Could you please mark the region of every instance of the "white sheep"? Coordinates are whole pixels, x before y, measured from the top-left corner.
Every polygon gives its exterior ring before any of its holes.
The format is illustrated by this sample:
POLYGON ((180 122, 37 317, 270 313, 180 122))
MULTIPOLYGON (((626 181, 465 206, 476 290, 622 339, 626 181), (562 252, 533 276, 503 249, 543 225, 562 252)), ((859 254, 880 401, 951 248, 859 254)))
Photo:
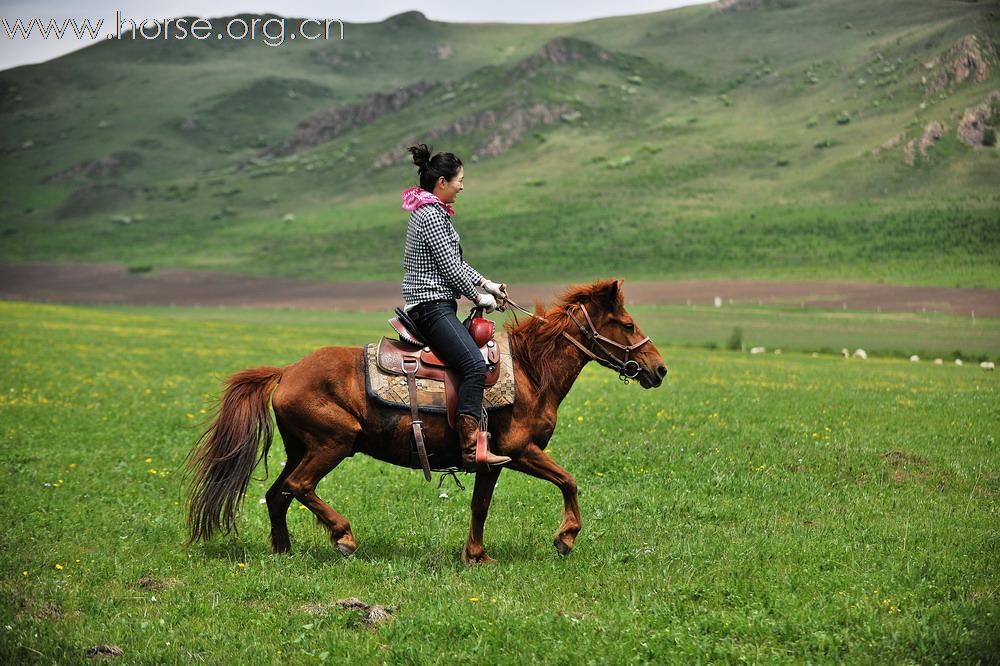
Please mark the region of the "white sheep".
POLYGON ((766 349, 765 347, 753 347, 750 351, 751 354, 758 354, 765 353, 766 349))
POLYGON ((995 368, 995 363, 991 361, 984 361, 980 363, 980 367, 985 370, 989 371, 993 371, 995 368))
POLYGON ((867 354, 865 350, 860 348, 854 351, 853 356, 858 359, 867 360, 867 354))
POLYGON ((919 362, 920 360, 919 356, 915 354, 911 356, 909 360, 912 362, 919 362))

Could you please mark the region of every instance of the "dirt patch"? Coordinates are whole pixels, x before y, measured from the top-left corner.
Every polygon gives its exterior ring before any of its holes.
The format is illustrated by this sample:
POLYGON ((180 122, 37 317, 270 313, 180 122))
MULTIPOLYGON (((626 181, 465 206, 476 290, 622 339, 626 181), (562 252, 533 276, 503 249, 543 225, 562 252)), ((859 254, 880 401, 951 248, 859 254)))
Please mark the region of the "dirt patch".
POLYGON ((159 579, 153 576, 144 576, 136 581, 136 586, 145 590, 156 591, 173 588, 180 584, 179 580, 175 578, 167 578, 159 579))
POLYGON ((970 591, 967 595, 967 599, 971 601, 978 601, 984 599, 995 599, 1000 597, 1000 586, 980 586, 970 591))
POLYGON ((882 457, 886 462, 894 466, 902 466, 911 465, 922 466, 928 463, 928 459, 922 456, 897 449, 885 452, 882 457))
POLYGON ((86 657, 90 659, 101 658, 112 658, 124 656, 124 651, 119 646, 111 644, 100 644, 87 649, 86 653, 86 657))
POLYGON ((882 457, 885 462, 883 477, 888 479, 893 484, 901 484, 911 481, 924 482, 930 477, 926 471, 913 471, 913 468, 921 468, 927 466, 928 460, 922 456, 897 449, 885 452, 882 457))
POLYGON ((16 617, 21 618, 29 617, 36 620, 55 621, 59 621, 63 619, 65 614, 61 606, 55 602, 36 601, 30 599, 22 598, 17 600, 16 605, 16 617))
MULTIPOLYGON (((402 302, 398 282, 332 282, 254 276, 208 271, 165 269, 152 273, 130 274, 127 266, 110 264, 0 263, 0 300, 13 300, 83 304, 164 305, 218 307, 248 307, 329 310, 390 311, 402 302)), ((691 281, 625 282, 628 305, 711 305, 716 297, 726 304, 791 305, 812 308, 917 312, 923 311, 982 316, 1000 316, 1000 290, 895 285, 849 282, 787 282, 744 280, 695 280, 691 281)), ((567 284, 511 284, 510 295, 523 306, 531 308, 536 300, 551 304, 567 284)))
POLYGON ((954 485, 955 481, 954 477, 945 470, 934 467, 927 458, 911 452, 895 449, 885 452, 882 456, 884 462, 881 472, 882 482, 894 485, 913 484, 919 484, 929 489, 940 492, 954 485))
POLYGON ((324 614, 333 609, 353 611, 359 613, 358 622, 365 627, 374 627, 390 619, 393 609, 380 605, 371 605, 357 598, 352 597, 339 600, 329 603, 313 603, 300 606, 299 611, 311 614, 324 614))

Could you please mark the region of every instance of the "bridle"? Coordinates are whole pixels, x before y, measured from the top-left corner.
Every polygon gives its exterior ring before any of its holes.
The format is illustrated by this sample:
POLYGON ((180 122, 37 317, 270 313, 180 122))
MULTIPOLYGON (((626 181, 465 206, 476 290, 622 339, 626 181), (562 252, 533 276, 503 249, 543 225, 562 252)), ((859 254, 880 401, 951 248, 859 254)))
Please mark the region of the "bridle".
MULTIPOLYGON (((561 333, 584 354, 601 365, 618 372, 620 380, 627 385, 630 379, 635 379, 641 370, 638 362, 629 358, 633 351, 650 341, 649 335, 633 345, 624 345, 599 334, 585 306, 578 303, 570 307, 578 307, 582 310, 587 326, 585 327, 569 308, 564 311, 576 325, 587 343, 586 347, 578 340, 565 331, 561 333), (622 351, 624 355, 620 358, 605 345, 610 345, 622 351), (604 353, 603 357, 594 352, 595 347, 604 353)), ((543 322, 549 321, 529 311, 514 302, 507 296, 500 300, 496 309, 502 312, 509 305, 543 322)), ((516 314, 512 313, 517 324, 516 314)))

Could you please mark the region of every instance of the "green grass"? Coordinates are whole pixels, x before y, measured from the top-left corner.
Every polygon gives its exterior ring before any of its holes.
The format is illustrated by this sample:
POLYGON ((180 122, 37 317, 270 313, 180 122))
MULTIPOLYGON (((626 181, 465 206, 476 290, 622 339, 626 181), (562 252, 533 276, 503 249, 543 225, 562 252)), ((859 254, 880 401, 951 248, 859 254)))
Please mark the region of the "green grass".
MULTIPOLYGON (((1000 407, 995 376, 972 367, 940 367, 888 359, 857 363, 799 354, 763 357, 669 346, 661 338, 666 312, 635 308, 638 321, 652 332, 672 371, 665 387, 651 392, 623 385, 605 369, 588 366, 563 405, 551 452, 579 481, 584 528, 573 554, 562 560, 549 545, 562 508, 556 488, 508 471, 501 476, 485 537, 496 567, 465 568, 458 560, 467 527, 469 494, 447 486, 448 499, 414 473, 361 458, 348 460, 319 485, 319 493, 350 519, 361 548, 346 561, 334 552, 305 509, 291 509, 292 556, 272 556, 266 546, 265 482, 252 481, 239 535, 184 548, 182 465, 225 375, 248 366, 291 363, 318 345, 367 343, 385 329, 374 315, 194 309, 90 308, 0 302, 0 494, 7 526, 0 557, 0 659, 9 663, 83 663, 86 648, 103 643, 120 645, 128 663, 317 663, 323 661, 433 663, 456 661, 579 663, 750 661, 771 663, 994 662, 1000 645, 1000 579, 996 509, 1000 486, 995 415, 1000 407), (308 615, 301 607, 351 596, 395 607, 393 619, 376 629, 363 629, 349 612, 308 615), (156 578, 158 589, 137 586, 145 575, 156 578)), ((282 460, 279 442, 271 456, 272 469, 282 460)))

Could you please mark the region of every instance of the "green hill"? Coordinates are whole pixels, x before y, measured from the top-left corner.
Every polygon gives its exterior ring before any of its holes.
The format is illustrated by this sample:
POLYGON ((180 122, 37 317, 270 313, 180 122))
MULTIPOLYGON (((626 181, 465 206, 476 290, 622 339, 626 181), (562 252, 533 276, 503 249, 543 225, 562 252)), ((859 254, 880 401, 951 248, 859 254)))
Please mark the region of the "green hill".
POLYGON ((398 279, 405 219, 397 194, 416 179, 403 151, 414 140, 458 153, 466 163, 466 192, 460 197, 456 222, 473 265, 503 280, 582 280, 611 275, 634 279, 693 277, 843 278, 1000 288, 1000 157, 994 144, 1000 114, 1000 13, 994 3, 837 0, 740 0, 650 14, 557 25, 445 24, 411 11, 376 24, 347 24, 345 40, 287 41, 277 48, 250 41, 106 41, 46 63, 1 71, 0 260, 107 261, 333 279, 398 279))

